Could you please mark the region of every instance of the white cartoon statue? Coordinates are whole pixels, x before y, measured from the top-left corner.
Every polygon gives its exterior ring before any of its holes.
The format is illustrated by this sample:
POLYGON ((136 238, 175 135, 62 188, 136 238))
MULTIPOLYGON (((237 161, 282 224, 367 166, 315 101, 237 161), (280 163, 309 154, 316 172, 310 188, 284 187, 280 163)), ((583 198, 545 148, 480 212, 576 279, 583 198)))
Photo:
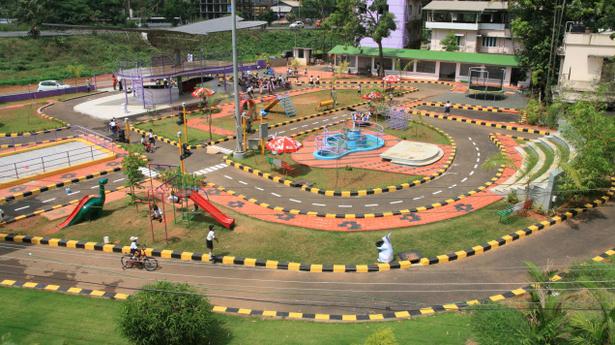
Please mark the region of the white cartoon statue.
POLYGON ((376 243, 377 248, 379 252, 378 255, 378 262, 384 263, 388 263, 393 261, 394 253, 392 244, 390 239, 391 233, 389 233, 376 243))

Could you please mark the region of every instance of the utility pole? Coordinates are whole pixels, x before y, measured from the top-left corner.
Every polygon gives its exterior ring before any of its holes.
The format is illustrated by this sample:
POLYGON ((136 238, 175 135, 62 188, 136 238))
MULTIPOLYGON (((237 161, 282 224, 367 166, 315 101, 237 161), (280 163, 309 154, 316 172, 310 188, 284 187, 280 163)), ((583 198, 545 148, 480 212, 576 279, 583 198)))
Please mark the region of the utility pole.
POLYGON ((241 157, 244 153, 243 143, 242 122, 240 110, 238 79, 237 49, 236 24, 236 0, 231 0, 232 33, 232 51, 233 73, 234 106, 236 126, 236 147, 234 155, 241 157))

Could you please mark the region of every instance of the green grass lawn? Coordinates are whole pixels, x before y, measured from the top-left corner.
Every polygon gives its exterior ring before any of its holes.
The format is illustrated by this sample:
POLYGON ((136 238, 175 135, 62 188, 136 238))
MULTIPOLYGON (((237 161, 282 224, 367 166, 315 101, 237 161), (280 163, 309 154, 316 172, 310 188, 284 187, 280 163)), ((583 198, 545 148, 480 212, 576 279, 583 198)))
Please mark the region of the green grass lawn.
MULTIPOLYGON (((295 180, 309 181, 315 187, 332 190, 355 190, 389 186, 421 179, 423 176, 411 176, 365 169, 354 168, 350 169, 341 164, 339 168, 318 168, 310 167, 296 163, 288 155, 282 158, 295 166, 295 171, 289 173, 288 178, 295 180)), ((422 123, 412 122, 408 129, 402 131, 385 129, 385 133, 404 139, 440 144, 450 144, 448 138, 432 128, 422 123)), ((281 172, 271 167, 263 156, 255 155, 241 159, 237 159, 238 162, 269 173, 280 175, 281 172)), ((294 138, 301 141, 315 134, 306 134, 294 138)), ((331 130, 338 130, 344 126, 336 125, 329 128, 331 130)))
POLYGON ((539 163, 541 163, 540 169, 537 170, 530 178, 531 182, 532 181, 542 175, 549 169, 553 162, 555 157, 555 153, 554 152, 551 148, 544 144, 540 142, 536 142, 536 144, 539 148, 543 152, 545 156, 545 160, 539 163))
POLYGON ((0 132, 13 132, 36 131, 56 128, 64 126, 60 122, 43 118, 36 113, 36 110, 45 103, 35 103, 31 105, 26 105, 20 108, 0 110, 0 132))
MULTIPOLYGON (((183 126, 179 126, 177 123, 177 117, 172 117, 159 120, 149 121, 136 125, 137 128, 147 131, 151 128, 155 134, 173 140, 177 140, 177 133, 179 130, 183 130, 183 126)), ((195 128, 189 126, 188 131, 188 144, 193 145, 208 142, 210 138, 209 132, 195 128)), ((225 137, 224 136, 212 133, 212 141, 225 137)), ((199 117, 204 117, 200 114, 195 114, 191 115, 188 115, 188 118, 199 117)))
POLYGON ((538 162, 538 155, 536 151, 532 148, 531 148, 527 146, 522 148, 525 151, 526 155, 524 160, 524 164, 522 168, 522 173, 516 181, 520 181, 532 171, 538 162))
POLYGON ((451 145, 450 140, 444 135, 425 124, 420 122, 411 121, 407 130, 398 130, 386 128, 387 125, 385 121, 379 121, 385 128, 385 133, 406 140, 410 140, 443 145, 451 145))
POLYGON ((557 154, 559 157, 559 162, 562 163, 567 163, 570 158, 570 150, 568 146, 561 143, 560 142, 559 140, 554 140, 548 139, 546 140, 550 140, 550 142, 556 146, 557 150, 557 154))
MULTIPOLYGON (((0 317, 0 335, 4 344, 86 345, 95 344, 121 345, 130 343, 119 333, 116 322, 123 302, 79 296, 72 296, 51 292, 1 287, 0 296, 3 301, 0 317)), ((274 345, 278 344, 291 345, 301 345, 322 344, 351 345, 362 344, 368 336, 380 329, 390 327, 400 344, 425 345, 437 344, 442 345, 463 345, 470 336, 469 316, 461 313, 449 313, 403 321, 395 321, 383 323, 356 323, 350 324, 276 320, 264 320, 256 318, 243 318, 225 315, 215 315, 230 333, 229 341, 224 345, 274 345)))
MULTIPOLYGON (((234 218, 237 224, 233 232, 217 226, 220 242, 216 246, 215 254, 315 263, 360 264, 375 262, 376 254, 374 243, 387 232, 381 231, 346 233, 313 230, 266 222, 243 215, 221 206, 222 212, 234 218)), ((124 199, 106 204, 104 216, 98 220, 68 227, 52 234, 60 220, 51 222, 42 217, 35 217, 7 225, 5 230, 25 234, 102 242, 103 236, 110 236, 111 241, 127 245, 129 236, 138 235, 148 246, 198 252, 204 252, 203 238, 208 224, 216 224, 207 216, 198 214, 191 226, 174 225, 171 219, 172 211, 167 207, 169 223, 168 235, 170 240, 168 244, 164 242, 164 225, 154 222, 156 241, 151 241, 150 226, 146 205, 141 204, 139 213, 133 206, 126 206, 124 199)), ((502 201, 466 215, 442 222, 393 230, 392 240, 396 252, 416 251, 425 256, 432 256, 463 249, 494 239, 537 221, 529 218, 514 217, 511 224, 499 224, 495 211, 505 208, 506 204, 502 201)))
MULTIPOLYGON (((294 118, 310 115, 318 112, 317 105, 321 101, 330 99, 330 90, 323 90, 321 91, 311 92, 290 97, 296 109, 297 116, 290 118, 285 115, 283 107, 279 104, 275 105, 271 110, 269 114, 263 121, 271 125, 294 118)), ((346 89, 340 89, 336 91, 337 107, 341 107, 359 103, 365 101, 358 95, 356 90, 346 89)), ((230 130, 235 130, 235 122, 233 116, 214 119, 213 124, 218 127, 230 130)), ((268 103, 257 104, 257 114, 260 114, 260 110, 264 108, 268 103)))
POLYGON ((88 95, 95 93, 94 92, 80 92, 61 95, 24 100, 11 102, 0 102, 0 107, 5 107, 15 105, 26 105, 35 104, 38 108, 46 103, 43 102, 52 101, 60 101, 62 102, 74 98, 88 95))

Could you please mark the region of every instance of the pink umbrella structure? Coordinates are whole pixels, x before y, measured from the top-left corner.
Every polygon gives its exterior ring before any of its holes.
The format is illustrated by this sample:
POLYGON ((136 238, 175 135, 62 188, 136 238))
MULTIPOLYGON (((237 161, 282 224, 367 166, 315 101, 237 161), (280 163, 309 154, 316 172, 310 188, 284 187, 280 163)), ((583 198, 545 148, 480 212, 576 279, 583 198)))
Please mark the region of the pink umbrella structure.
POLYGON ((384 77, 383 80, 386 83, 396 83, 400 82, 400 77, 397 75, 388 75, 384 77))
POLYGON ((301 143, 289 137, 285 136, 275 137, 267 142, 266 148, 274 154, 289 153, 295 152, 302 147, 301 143))
POLYGON ((207 88, 202 87, 198 87, 200 88, 195 89, 192 94, 193 97, 203 97, 207 96, 207 97, 211 96, 215 94, 215 91, 207 88))
POLYGON ((382 93, 377 91, 372 91, 362 96, 363 99, 370 100, 382 99, 383 97, 382 93))

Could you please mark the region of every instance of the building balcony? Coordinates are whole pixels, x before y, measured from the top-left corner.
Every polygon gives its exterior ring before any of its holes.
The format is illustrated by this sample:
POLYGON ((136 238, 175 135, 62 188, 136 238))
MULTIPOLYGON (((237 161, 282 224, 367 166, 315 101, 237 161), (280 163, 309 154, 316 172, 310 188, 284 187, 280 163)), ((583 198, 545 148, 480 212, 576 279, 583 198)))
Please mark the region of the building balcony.
POLYGON ((480 28, 478 23, 470 23, 448 22, 439 22, 427 21, 424 26, 428 29, 436 29, 459 30, 463 30, 476 31, 480 28))
POLYGON ((479 29, 486 30, 493 30, 504 31, 506 28, 506 24, 502 23, 479 23, 478 25, 479 29))

